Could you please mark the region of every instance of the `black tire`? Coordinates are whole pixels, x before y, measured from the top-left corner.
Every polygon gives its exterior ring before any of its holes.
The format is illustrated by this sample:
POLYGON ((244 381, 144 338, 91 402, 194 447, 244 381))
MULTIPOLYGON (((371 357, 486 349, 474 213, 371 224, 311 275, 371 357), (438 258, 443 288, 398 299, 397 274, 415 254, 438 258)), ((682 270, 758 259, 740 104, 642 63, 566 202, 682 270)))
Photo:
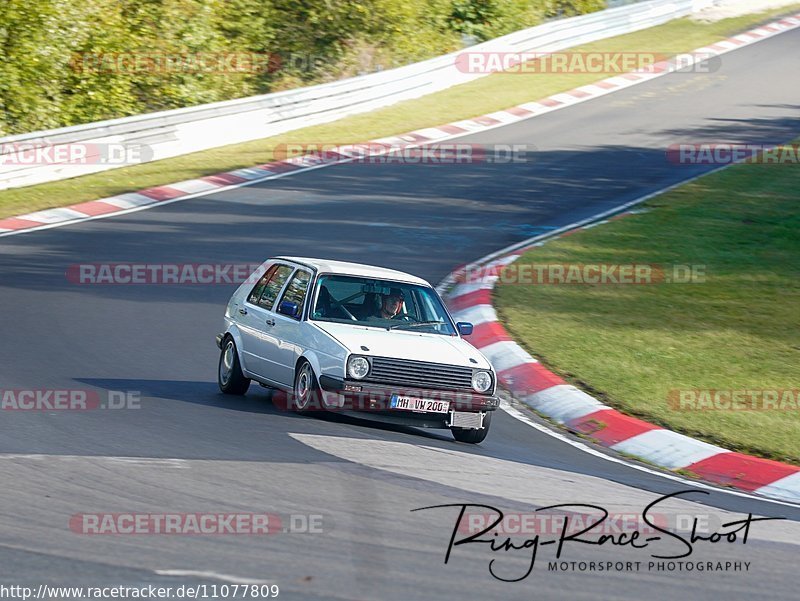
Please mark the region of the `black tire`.
POLYGON ((291 410, 301 413, 307 413, 321 410, 320 399, 320 392, 316 377, 309 362, 303 359, 298 364, 295 373, 294 385, 290 397, 291 402, 290 405, 291 410))
POLYGON ((226 394, 241 396, 245 394, 250 386, 251 380, 245 377, 243 373, 239 362, 237 349, 233 338, 228 337, 224 340, 219 360, 218 369, 218 384, 221 391, 226 394))
POLYGON ((484 427, 480 429, 451 428, 451 431, 456 441, 473 444, 481 443, 487 436, 490 428, 492 415, 492 412, 486 412, 483 423, 484 427))

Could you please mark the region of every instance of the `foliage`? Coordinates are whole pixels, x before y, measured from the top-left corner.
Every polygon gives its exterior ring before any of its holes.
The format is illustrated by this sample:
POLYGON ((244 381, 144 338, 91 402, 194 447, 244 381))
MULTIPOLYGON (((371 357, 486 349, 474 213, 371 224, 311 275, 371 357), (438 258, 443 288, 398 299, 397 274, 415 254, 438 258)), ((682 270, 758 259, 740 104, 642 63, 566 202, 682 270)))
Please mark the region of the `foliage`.
POLYGON ((461 48, 467 42, 484 40, 539 23, 545 19, 603 8, 603 0, 350 0, 88 0, 4 0, 0 5, 0 136, 71 125, 264 93, 398 66, 461 48))

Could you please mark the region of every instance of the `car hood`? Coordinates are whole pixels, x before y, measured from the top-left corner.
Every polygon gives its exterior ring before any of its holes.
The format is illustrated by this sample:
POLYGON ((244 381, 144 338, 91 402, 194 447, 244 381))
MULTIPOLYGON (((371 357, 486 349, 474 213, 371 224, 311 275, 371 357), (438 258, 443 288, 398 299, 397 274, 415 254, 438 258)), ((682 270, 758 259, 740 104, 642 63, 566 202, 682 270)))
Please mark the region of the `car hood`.
POLYGON ((315 321, 314 325, 336 339, 352 353, 368 356, 378 356, 463 366, 475 368, 490 369, 490 364, 477 349, 459 337, 398 330, 388 331, 382 328, 369 328, 362 326, 315 321), (370 349, 365 351, 362 346, 370 349))

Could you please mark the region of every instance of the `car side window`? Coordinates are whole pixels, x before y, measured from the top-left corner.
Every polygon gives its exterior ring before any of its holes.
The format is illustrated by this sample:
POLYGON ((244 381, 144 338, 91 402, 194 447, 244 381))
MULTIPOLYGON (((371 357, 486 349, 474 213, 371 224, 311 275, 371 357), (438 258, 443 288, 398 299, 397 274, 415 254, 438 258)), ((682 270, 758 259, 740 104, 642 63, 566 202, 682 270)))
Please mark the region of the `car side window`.
POLYGON ((248 302, 252 304, 257 304, 260 297, 269 280, 277 268, 277 266, 272 265, 259 280, 252 290, 248 298, 248 302))
POLYGON ((257 304, 266 309, 271 310, 278 295, 292 271, 292 267, 285 265, 279 265, 268 280, 261 294, 257 304))
POLYGON ((297 319, 302 315, 302 309, 309 285, 310 277, 310 273, 302 270, 298 270, 290 281, 281 299, 281 302, 289 301, 297 304, 299 309, 297 319))

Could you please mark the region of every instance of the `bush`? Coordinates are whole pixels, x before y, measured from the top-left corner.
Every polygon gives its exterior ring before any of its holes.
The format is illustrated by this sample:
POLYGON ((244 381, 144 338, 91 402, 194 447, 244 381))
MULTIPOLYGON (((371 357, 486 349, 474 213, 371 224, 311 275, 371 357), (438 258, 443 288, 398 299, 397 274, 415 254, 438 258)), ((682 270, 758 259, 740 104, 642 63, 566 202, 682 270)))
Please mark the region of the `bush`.
POLYGON ((0 4, 0 136, 52 128, 248 96, 390 68, 459 49, 467 42, 481 41, 540 23, 547 18, 570 15, 604 8, 603 0, 332 0, 323 3, 313 0, 3 0, 0 4), (255 53, 260 69, 241 70, 185 67, 199 56, 250 56, 242 53, 255 53), (163 56, 184 60, 165 66, 163 56))

